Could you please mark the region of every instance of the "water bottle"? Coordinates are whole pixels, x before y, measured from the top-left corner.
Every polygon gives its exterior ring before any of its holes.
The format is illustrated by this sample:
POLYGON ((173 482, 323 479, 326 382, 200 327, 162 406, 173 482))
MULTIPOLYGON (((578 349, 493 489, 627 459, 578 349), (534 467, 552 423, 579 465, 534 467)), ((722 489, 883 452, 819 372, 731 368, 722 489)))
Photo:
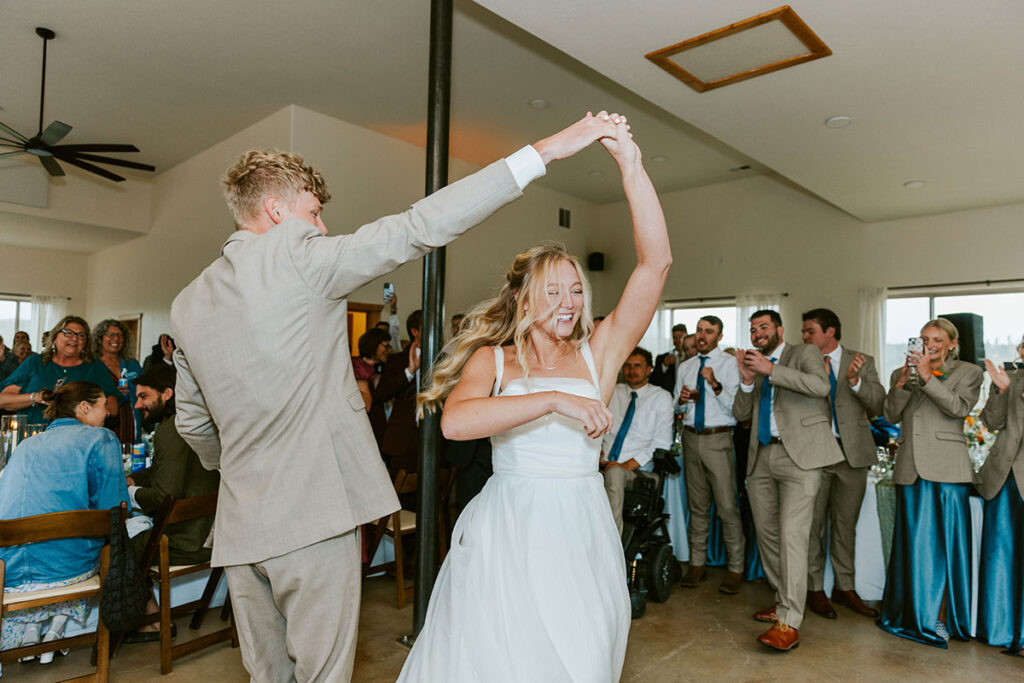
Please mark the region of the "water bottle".
POLYGON ((131 468, 132 472, 136 472, 146 468, 146 446, 144 442, 139 444, 135 444, 132 449, 131 464, 131 468))

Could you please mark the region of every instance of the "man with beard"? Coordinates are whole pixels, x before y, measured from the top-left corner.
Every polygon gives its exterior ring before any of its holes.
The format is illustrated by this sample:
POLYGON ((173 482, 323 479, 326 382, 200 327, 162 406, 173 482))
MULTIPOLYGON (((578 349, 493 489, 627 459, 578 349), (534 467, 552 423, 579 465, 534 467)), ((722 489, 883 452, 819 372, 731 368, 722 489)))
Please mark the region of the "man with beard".
MULTIPOLYGON (((135 380, 137 399, 135 408, 140 411, 146 432, 154 428, 152 466, 134 473, 127 480, 132 505, 151 517, 158 511, 168 493, 178 500, 218 490, 220 478, 219 472, 204 469, 196 454, 180 436, 175 425, 175 403, 174 398, 176 373, 173 367, 163 363, 155 363, 135 380)), ((213 523, 213 517, 206 517, 175 525, 167 530, 170 549, 170 563, 174 565, 202 563, 210 561, 211 549, 203 547, 213 523)), ((148 531, 133 538, 132 543, 140 557, 149 536, 148 531)))
POLYGON ((701 318, 696 325, 695 344, 696 354, 680 365, 675 392, 678 405, 684 410, 682 435, 687 499, 690 512, 689 534, 690 566, 682 582, 683 587, 696 588, 706 577, 707 542, 710 525, 710 509, 713 500, 722 523, 728 561, 728 573, 718 588, 724 594, 736 594, 740 592, 745 554, 745 544, 738 502, 732 429, 736 421, 732 413, 733 401, 739 385, 739 376, 735 360, 718 347, 724 326, 720 318, 709 314, 701 318))
POLYGON ((741 381, 732 410, 737 421, 751 420, 747 486, 765 573, 776 592, 776 603, 754 615, 754 619, 774 624, 757 640, 770 647, 787 652, 797 645, 806 597, 808 548, 816 494, 821 484, 821 469, 844 459, 832 432, 829 402, 830 385, 820 350, 812 345, 791 346, 782 342, 782 318, 774 310, 759 310, 750 317, 750 339, 756 350, 737 349, 737 362, 741 381))

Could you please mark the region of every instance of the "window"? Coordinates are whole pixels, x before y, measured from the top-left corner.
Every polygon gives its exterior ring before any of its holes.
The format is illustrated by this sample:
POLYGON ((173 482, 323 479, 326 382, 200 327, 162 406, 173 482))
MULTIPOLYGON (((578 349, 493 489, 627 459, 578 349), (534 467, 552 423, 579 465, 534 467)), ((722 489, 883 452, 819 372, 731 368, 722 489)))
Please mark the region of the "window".
MULTIPOLYGON (((26 299, 8 297, 0 299, 0 333, 7 348, 11 348, 15 332, 23 330, 29 333, 31 339, 34 335, 35 306, 26 299)), ((36 343, 36 339, 32 339, 32 343, 36 343)))
MULTIPOLYGON (((695 332, 698 320, 705 315, 715 315, 723 321, 723 337, 719 347, 724 348, 737 347, 737 330, 736 326, 737 308, 733 300, 720 300, 677 302, 667 304, 656 313, 651 324, 640 343, 641 346, 652 352, 655 356, 672 348, 671 328, 677 324, 685 324, 690 335, 695 332)), ((746 327, 738 339, 747 340, 746 327)))

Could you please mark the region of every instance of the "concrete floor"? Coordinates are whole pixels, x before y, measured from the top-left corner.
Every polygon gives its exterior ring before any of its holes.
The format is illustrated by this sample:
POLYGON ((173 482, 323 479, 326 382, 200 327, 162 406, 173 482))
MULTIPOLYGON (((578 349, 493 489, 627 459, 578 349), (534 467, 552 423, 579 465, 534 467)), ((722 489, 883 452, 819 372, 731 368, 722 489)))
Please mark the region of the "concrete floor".
MULTIPOLYGON (((838 607, 839 619, 829 621, 808 613, 801 630, 801 646, 790 653, 775 653, 754 640, 767 626, 751 620, 751 614, 771 601, 771 593, 764 583, 746 584, 739 596, 726 596, 716 592, 722 570, 711 570, 710 580, 697 589, 674 588, 668 603, 649 603, 645 617, 633 621, 622 682, 669 683, 688 681, 985 681, 1024 681, 1024 658, 1001 655, 998 649, 975 643, 952 642, 946 651, 894 637, 878 629, 871 620, 838 607)), ((356 665, 353 680, 362 683, 393 683, 408 652, 395 640, 411 629, 412 607, 396 610, 393 578, 373 578, 365 582, 356 665)), ((201 681, 208 683, 248 682, 238 651, 224 642, 175 663, 173 674, 161 678, 159 671, 159 648, 157 644, 125 646, 111 665, 112 682, 201 681)), ((45 667, 35 663, 5 665, 3 678, 31 683, 62 680, 87 672, 89 652, 83 647, 45 667)), ((178 624, 180 640, 191 636, 184 619, 178 624)), ((220 625, 212 618, 209 628, 220 625)))

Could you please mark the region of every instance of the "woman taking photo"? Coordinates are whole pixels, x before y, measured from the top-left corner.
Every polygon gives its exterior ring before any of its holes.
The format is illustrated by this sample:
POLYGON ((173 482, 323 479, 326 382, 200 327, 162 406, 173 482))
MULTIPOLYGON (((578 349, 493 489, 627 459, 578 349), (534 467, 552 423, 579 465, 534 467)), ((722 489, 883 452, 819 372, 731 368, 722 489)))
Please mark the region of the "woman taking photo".
MULTIPOLYGON (((989 429, 999 431, 997 439, 979 473, 978 491, 986 499, 980 561, 977 636, 978 640, 987 644, 1007 648, 1006 654, 1021 654, 1024 647, 1024 368, 1008 372, 987 359, 985 364, 992 381, 990 396, 981 414, 982 420, 989 429)), ((1024 361, 1024 339, 1017 350, 1024 361)))
POLYGON ((591 313, 590 288, 577 260, 558 245, 541 245, 517 256, 496 299, 483 303, 467 316, 460 334, 450 343, 419 403, 429 411, 444 406, 441 422, 445 437, 456 440, 492 437, 494 474, 461 513, 431 600, 425 624, 398 680, 403 681, 568 681, 607 682, 619 680, 631 618, 623 551, 598 469, 601 436, 611 428, 612 416, 607 407, 621 365, 650 324, 672 259, 662 209, 623 117, 601 113, 598 117, 616 122, 616 135, 600 140, 619 166, 631 212, 638 260, 616 309, 595 330, 591 313))
MULTIPOLYGON (((113 433, 102 428, 107 412, 107 398, 100 387, 92 383, 71 381, 55 392, 41 390, 41 402, 47 404, 45 419, 52 420, 46 431, 22 441, 15 450, 0 480, 0 519, 12 519, 54 512, 89 509, 104 510, 129 502, 119 445, 113 433)), ((0 557, 5 563, 4 592, 25 591, 59 587, 81 582, 96 574, 103 540, 75 537, 0 549, 0 557)), ((15 611, 4 615, 1 649, 39 642, 45 625, 44 642, 62 637, 68 619, 84 627, 89 605, 87 600, 75 600, 34 610, 15 611)), ((40 663, 48 663, 54 657, 52 652, 40 655, 40 663)))
POLYGON ((979 367, 955 360, 958 342, 957 328, 945 318, 928 321, 921 331, 924 347, 922 352, 909 352, 905 365, 892 373, 890 390, 884 404, 884 419, 902 427, 893 473, 897 493, 895 530, 878 626, 892 634, 945 649, 950 636, 963 640, 970 639, 971 557, 971 532, 968 487, 974 475, 963 433, 964 420, 978 400, 983 374, 979 367))
POLYGON ((47 389, 52 390, 65 383, 75 381, 91 382, 99 386, 106 395, 108 414, 117 415, 116 384, 107 370, 100 364, 94 362, 89 342, 90 337, 88 322, 77 316, 70 315, 65 317, 50 331, 48 342, 40 354, 29 356, 2 384, 3 388, 0 392, 0 408, 18 413, 27 424, 39 424, 47 422, 42 413, 45 407, 42 390, 47 389))
POLYGON ((139 376, 142 370, 141 366, 132 354, 133 340, 127 326, 119 320, 107 319, 95 327, 92 333, 92 352, 98 362, 103 364, 117 385, 120 396, 119 408, 116 432, 121 443, 132 445, 140 440, 140 425, 141 419, 134 407, 136 402, 136 390, 133 380, 139 376))

